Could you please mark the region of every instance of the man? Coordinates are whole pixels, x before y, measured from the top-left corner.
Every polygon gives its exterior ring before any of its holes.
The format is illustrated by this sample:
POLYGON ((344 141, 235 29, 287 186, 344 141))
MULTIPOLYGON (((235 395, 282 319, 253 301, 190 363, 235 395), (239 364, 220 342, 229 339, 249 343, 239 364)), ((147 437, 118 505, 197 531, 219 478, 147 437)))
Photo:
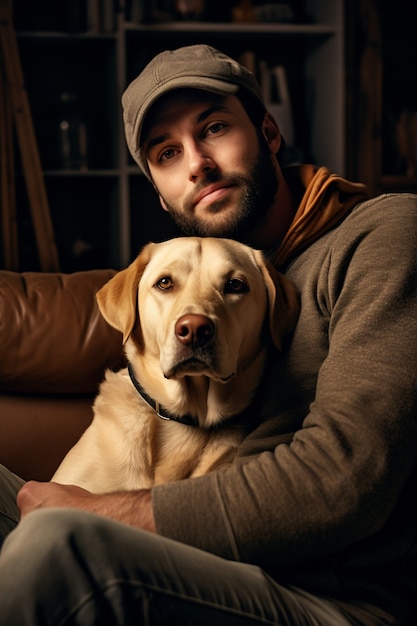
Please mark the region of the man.
MULTIPOLYGON (((295 334, 280 358, 269 364, 267 378, 253 410, 257 425, 241 446, 232 467, 206 476, 134 492, 94 495, 76 487, 28 482, 16 498, 23 520, 6 540, 0 560, 0 624, 199 624, 262 624, 336 626, 412 625, 415 617, 416 570, 415 563, 415 478, 417 371, 417 197, 407 193, 365 200, 363 187, 311 166, 283 169, 280 165, 281 136, 276 122, 266 111, 255 79, 233 60, 208 46, 196 46, 159 54, 127 89, 123 98, 126 137, 131 153, 157 190, 162 204, 186 233, 233 237, 258 247, 299 287, 302 308, 295 334)), ((15 525, 19 516, 12 502, 20 481, 3 470, 4 528, 15 525)))

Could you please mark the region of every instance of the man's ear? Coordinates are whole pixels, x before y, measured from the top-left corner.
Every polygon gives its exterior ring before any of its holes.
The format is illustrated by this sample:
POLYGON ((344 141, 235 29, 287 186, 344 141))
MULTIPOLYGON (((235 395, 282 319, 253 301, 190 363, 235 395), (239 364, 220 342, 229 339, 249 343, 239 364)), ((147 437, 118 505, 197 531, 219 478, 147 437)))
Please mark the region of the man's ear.
POLYGON ((160 194, 159 195, 159 200, 162 207, 166 212, 169 212, 169 210, 166 205, 164 200, 160 194))
POLYGON ((281 142, 281 136, 278 125, 275 119, 270 112, 266 112, 263 120, 262 127, 262 133, 264 136, 267 144, 272 154, 276 154, 280 148, 281 142))

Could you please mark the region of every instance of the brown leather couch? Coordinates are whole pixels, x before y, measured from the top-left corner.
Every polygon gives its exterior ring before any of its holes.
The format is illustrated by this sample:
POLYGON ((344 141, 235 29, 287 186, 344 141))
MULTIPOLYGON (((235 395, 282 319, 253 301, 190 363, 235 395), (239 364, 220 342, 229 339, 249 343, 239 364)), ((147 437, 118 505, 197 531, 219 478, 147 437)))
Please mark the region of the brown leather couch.
POLYGON ((49 480, 69 448, 73 445, 92 419, 91 405, 106 368, 117 368, 123 364, 121 335, 107 324, 99 313, 94 293, 115 274, 114 270, 93 270, 70 274, 20 273, 0 270, 0 462, 25 479, 49 480))

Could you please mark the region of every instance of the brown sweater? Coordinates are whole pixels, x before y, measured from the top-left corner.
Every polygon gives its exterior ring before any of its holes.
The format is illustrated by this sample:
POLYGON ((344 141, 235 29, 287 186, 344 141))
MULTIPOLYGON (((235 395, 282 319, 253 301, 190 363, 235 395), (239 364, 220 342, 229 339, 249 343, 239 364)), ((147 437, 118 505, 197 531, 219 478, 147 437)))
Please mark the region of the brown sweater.
POLYGON ((302 310, 294 336, 282 354, 274 354, 253 410, 254 430, 243 443, 232 467, 200 478, 154 487, 152 495, 158 533, 231 559, 258 564, 284 585, 293 584, 337 601, 355 623, 370 626, 381 624, 412 625, 415 619, 416 561, 417 275, 417 195, 386 195, 358 204, 341 222, 290 261, 285 270, 301 292, 302 310))

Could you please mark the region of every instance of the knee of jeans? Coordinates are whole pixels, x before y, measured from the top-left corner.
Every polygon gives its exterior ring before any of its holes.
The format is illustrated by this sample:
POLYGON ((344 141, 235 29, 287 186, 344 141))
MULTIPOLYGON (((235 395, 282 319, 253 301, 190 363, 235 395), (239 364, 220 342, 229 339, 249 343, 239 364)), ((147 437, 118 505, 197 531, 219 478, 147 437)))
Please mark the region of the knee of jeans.
MULTIPOLYGON (((21 549, 23 553, 28 554, 32 546, 36 546, 36 553, 43 554, 50 552, 62 555, 62 548, 70 542, 72 537, 76 536, 82 541, 91 526, 84 518, 90 515, 74 509, 51 509, 36 510, 24 518, 6 540, 3 549, 7 552, 9 544, 15 551, 21 549), (82 534, 79 529, 84 530, 82 534)), ((84 538, 88 543, 88 536, 84 538)))

